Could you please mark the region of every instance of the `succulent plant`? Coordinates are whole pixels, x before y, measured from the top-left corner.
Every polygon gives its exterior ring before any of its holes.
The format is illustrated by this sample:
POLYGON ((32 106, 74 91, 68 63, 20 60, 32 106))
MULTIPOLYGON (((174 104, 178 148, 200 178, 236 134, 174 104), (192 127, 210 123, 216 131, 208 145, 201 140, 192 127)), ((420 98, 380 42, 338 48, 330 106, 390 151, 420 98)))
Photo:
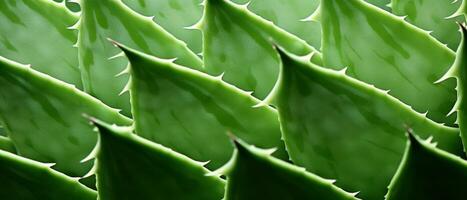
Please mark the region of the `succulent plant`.
POLYGON ((393 200, 416 199, 467 199, 467 105, 464 98, 467 81, 467 29, 464 25, 467 2, 430 0, 287 0, 90 0, 2 0, 0 7, 0 197, 6 200, 52 199, 107 200, 132 199, 224 199, 228 200, 269 199, 384 199, 393 200))

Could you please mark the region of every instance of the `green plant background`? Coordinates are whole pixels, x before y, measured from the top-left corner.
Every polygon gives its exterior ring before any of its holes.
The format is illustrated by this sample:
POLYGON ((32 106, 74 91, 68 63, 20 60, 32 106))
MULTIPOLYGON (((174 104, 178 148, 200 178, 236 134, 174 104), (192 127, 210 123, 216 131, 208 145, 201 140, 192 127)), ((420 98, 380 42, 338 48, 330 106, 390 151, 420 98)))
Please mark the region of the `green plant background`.
POLYGON ((467 3, 463 1, 416 0, 83 0, 4 0, 0 2, 0 199, 10 200, 25 199, 99 199, 103 200, 136 199, 215 199, 238 200, 261 199, 386 199, 390 200, 419 199, 467 199, 467 129, 464 97, 467 77, 466 29, 464 25, 467 3))

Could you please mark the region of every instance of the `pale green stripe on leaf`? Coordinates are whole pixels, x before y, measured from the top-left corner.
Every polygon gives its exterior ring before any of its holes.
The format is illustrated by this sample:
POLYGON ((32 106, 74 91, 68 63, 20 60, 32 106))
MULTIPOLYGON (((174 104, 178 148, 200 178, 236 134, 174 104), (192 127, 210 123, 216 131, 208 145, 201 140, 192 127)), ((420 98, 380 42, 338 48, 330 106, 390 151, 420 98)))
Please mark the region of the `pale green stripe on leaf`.
POLYGON ((32 159, 48 163, 57 163, 53 168, 72 176, 83 176, 90 168, 92 163, 79 163, 92 149, 96 142, 96 135, 92 133, 92 128, 81 115, 88 114, 123 125, 131 125, 131 120, 122 116, 115 110, 105 105, 98 100, 63 82, 36 71, 28 67, 0 57, 0 118, 9 137, 15 145, 19 154, 32 159))
POLYGON ((410 140, 407 145, 403 159, 396 174, 390 184, 388 193, 385 200, 438 200, 442 199, 457 200, 463 200, 467 199, 467 161, 441 150, 435 148, 436 144, 431 144, 426 141, 421 141, 416 135, 410 135, 410 140))
POLYGON ((277 91, 276 98, 285 143, 292 160, 298 165, 306 167, 310 171, 326 178, 337 179, 336 185, 350 191, 360 191, 359 196, 366 199, 380 199, 386 192, 386 188, 402 157, 405 143, 404 133, 406 128, 412 128, 424 138, 433 137, 434 141, 439 143, 439 147, 457 155, 463 155, 462 145, 459 139, 459 130, 437 124, 385 92, 348 76, 345 73, 324 68, 298 59, 291 55, 280 51, 283 65, 277 91))
POLYGON ((397 17, 359 0, 342 1, 338 0, 322 0, 321 7, 321 19, 323 30, 323 58, 325 66, 335 69, 342 69, 346 67, 349 75, 365 82, 372 84, 381 89, 390 91, 389 93, 412 107, 416 110, 423 113, 428 111, 428 117, 438 122, 445 122, 452 124, 454 117, 447 119, 446 116, 455 101, 454 81, 440 84, 434 84, 448 69, 454 60, 455 55, 450 49, 444 46, 427 33, 397 17))
POLYGON ((202 46, 202 36, 200 31, 189 29, 189 27, 196 23, 202 17, 202 8, 201 4, 203 0, 123 0, 123 2, 136 11, 146 16, 154 16, 154 21, 176 37, 179 38, 188 44, 188 47, 197 53, 201 52, 202 46))
POLYGON ((225 200, 265 199, 274 200, 297 200, 312 199, 327 200, 356 199, 353 194, 348 193, 332 184, 334 180, 327 180, 308 172, 304 169, 270 156, 271 151, 256 148, 256 147, 247 145, 240 141, 235 141, 236 147, 234 155, 228 165, 226 165, 227 186, 225 200))
POLYGON ((261 99, 265 98, 273 87, 277 79, 279 70, 279 61, 270 42, 281 45, 288 50, 299 55, 307 55, 315 51, 316 55, 312 57, 313 61, 320 63, 321 60, 318 52, 304 41, 293 35, 279 28, 271 22, 264 19, 247 10, 245 6, 238 5, 226 0, 205 0, 205 6, 204 15, 197 27, 203 30, 203 55, 205 66, 205 71, 212 75, 217 76, 224 73, 224 80, 246 91, 254 91, 253 95, 261 99))
POLYGON ((50 200, 95 200, 97 196, 96 192, 89 189, 79 183, 77 179, 71 178, 64 175, 51 169, 49 165, 41 163, 31 160, 0 150, 0 196, 2 200, 35 200, 39 199, 50 200))
POLYGON ((461 1, 454 2, 450 0, 425 0, 421 1, 407 0, 391 0, 392 13, 401 16, 405 16, 407 21, 427 31, 434 31, 430 34, 432 35, 443 43, 448 45, 452 49, 456 49, 460 40, 460 36, 456 22, 462 22, 465 17, 459 17, 447 18, 450 16, 458 9, 461 4, 461 1))
POLYGON ((305 41, 312 46, 319 49, 321 45, 321 28, 319 22, 311 21, 313 22, 303 21, 317 9, 319 4, 319 0, 243 0, 233 0, 233 2, 240 4, 248 4, 248 9, 262 17, 271 21, 278 26, 294 34, 305 41))
POLYGON ((15 147, 13 143, 8 137, 0 136, 0 150, 7 151, 12 153, 16 153, 16 151, 15 147))
POLYGON ((157 144, 153 143, 134 134, 127 129, 108 125, 94 119, 94 123, 97 127, 99 131, 99 140, 96 164, 97 186, 99 193, 99 199, 104 200, 153 199, 172 199, 195 200, 218 200, 222 198, 224 191, 224 182, 221 178, 213 176, 206 176, 211 172, 203 167, 204 163, 197 162, 172 150, 157 144))
POLYGON ((131 84, 130 89, 133 115, 135 122, 136 133, 145 138, 168 147, 199 161, 210 161, 207 167, 213 170, 227 162, 233 152, 233 148, 230 144, 228 134, 231 133, 244 140, 264 148, 271 148, 276 147, 280 150, 275 155, 283 159, 288 159, 281 138, 280 128, 276 111, 268 106, 253 107, 261 102, 249 94, 234 87, 222 81, 220 77, 213 77, 191 69, 174 64, 167 60, 163 60, 140 53, 126 47, 121 46, 131 63, 131 84))
POLYGON ((198 56, 189 50, 186 44, 171 35, 158 25, 153 22, 151 18, 140 15, 130 9, 119 0, 81 0, 82 12, 79 27, 80 32, 78 45, 81 71, 83 79, 85 91, 95 96, 111 106, 122 109, 124 114, 130 116, 130 110, 129 95, 124 93, 128 78, 128 74, 120 74, 125 68, 128 62, 125 58, 118 57, 109 59, 119 53, 118 49, 114 48, 106 39, 111 38, 123 42, 128 45, 149 54, 156 55, 163 58, 176 58, 176 63, 194 67, 196 69, 202 69, 202 61, 198 56))
POLYGON ((77 49, 73 47, 77 40, 77 33, 67 28, 76 23, 78 17, 66 9, 63 5, 47 0, 0 0, 0 56, 23 63, 33 65, 33 68, 37 70, 74 85, 81 89, 82 86, 78 62, 77 49))

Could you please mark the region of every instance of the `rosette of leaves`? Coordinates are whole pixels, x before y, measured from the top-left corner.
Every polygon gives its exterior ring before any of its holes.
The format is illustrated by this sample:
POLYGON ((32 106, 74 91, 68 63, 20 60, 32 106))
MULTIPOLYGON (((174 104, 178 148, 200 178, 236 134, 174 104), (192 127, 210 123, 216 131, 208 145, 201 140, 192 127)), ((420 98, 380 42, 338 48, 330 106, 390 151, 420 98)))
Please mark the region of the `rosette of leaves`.
POLYGON ((333 199, 460 199, 467 199, 467 129, 464 97, 467 77, 466 29, 464 24, 467 3, 459 1, 364 0, 250 0, 5 0, 0 2, 0 198, 6 200, 29 199, 99 199, 103 200, 136 199, 333 199))

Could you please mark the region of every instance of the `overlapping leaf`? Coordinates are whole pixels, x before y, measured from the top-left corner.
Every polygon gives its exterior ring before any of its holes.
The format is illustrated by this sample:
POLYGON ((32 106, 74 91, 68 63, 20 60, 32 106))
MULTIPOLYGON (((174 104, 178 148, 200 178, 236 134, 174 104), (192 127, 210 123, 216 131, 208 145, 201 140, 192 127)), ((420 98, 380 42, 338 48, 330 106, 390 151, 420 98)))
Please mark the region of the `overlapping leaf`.
POLYGON ((77 33, 67 28, 78 21, 78 16, 67 10, 63 5, 47 0, 1 0, 0 5, 0 56, 20 62, 32 64, 34 69, 42 72, 81 88, 82 86, 79 69, 77 49, 73 46, 77 38, 77 33))
POLYGON ((130 89, 133 115, 135 122, 136 133, 146 138, 173 149, 194 159, 204 161, 210 160, 208 167, 213 170, 223 165, 231 156, 233 149, 228 136, 229 132, 251 143, 264 148, 280 148, 276 155, 283 159, 287 158, 281 137, 280 129, 276 111, 269 106, 253 107, 261 102, 250 95, 224 82, 218 77, 212 77, 197 71, 174 64, 169 61, 149 56, 120 45, 130 61, 131 65, 131 84, 130 89))
POLYGON ((79 27, 80 34, 78 43, 80 62, 85 91, 95 96, 111 106, 123 109, 123 113, 130 116, 130 107, 128 94, 119 95, 128 81, 128 76, 124 75, 115 78, 126 66, 127 60, 120 58, 109 60, 109 58, 117 54, 118 50, 112 47, 107 38, 113 38, 141 51, 164 58, 177 58, 177 63, 193 67, 200 70, 203 62, 193 53, 187 48, 186 44, 171 35, 159 26, 154 23, 151 18, 145 17, 136 13, 127 7, 119 0, 81 0, 82 12, 79 27))
POLYGON ((457 113, 457 120, 456 122, 459 126, 464 146, 464 152, 467 150, 467 111, 466 113, 467 107, 467 103, 465 99, 466 94, 467 80, 467 56, 466 43, 467 31, 465 25, 460 25, 461 30, 462 34, 462 39, 459 45, 457 52, 456 59, 453 65, 450 69, 439 81, 444 81, 450 78, 456 78, 457 82, 457 88, 456 86, 457 94, 457 99, 456 103, 449 114, 457 113))
POLYGON ((285 199, 292 200, 314 199, 327 200, 356 199, 354 195, 346 192, 332 184, 333 181, 324 179, 308 172, 303 169, 270 156, 271 151, 259 149, 247 145, 240 141, 235 141, 236 146, 236 150, 232 159, 226 167, 227 183, 227 190, 225 200, 265 199, 276 200, 281 200, 285 199))
POLYGON ((38 72, 28 67, 0 57, 0 116, 9 137, 16 147, 19 154, 26 157, 46 163, 57 163, 53 168, 74 177, 81 176, 89 170, 91 163, 79 163, 91 150, 96 142, 96 135, 92 133, 92 127, 88 126, 86 119, 82 117, 83 112, 123 125, 129 125, 131 121, 121 115, 115 110, 70 85, 38 72))
POLYGON ((187 28, 196 23, 198 19, 202 16, 202 8, 201 4, 203 0, 127 0, 123 0, 123 2, 136 11, 145 15, 146 16, 154 16, 154 21, 176 37, 179 38, 188 44, 188 47, 197 53, 201 52, 202 46, 202 37, 201 32, 187 28))
POLYGON ((139 137, 135 135, 126 129, 111 126, 94 119, 94 124, 98 127, 99 133, 99 142, 96 163, 97 186, 99 191, 99 199, 104 200, 151 199, 164 199, 205 200, 217 200, 222 198, 224 191, 224 181, 218 177, 212 176, 205 176, 210 172, 201 165, 203 165, 169 149, 139 137))
POLYGON ((266 19, 271 21, 278 26, 304 40, 313 47, 318 48, 321 46, 321 28, 319 23, 314 21, 312 22, 304 22, 303 20, 315 11, 319 4, 319 0, 309 0, 305 1, 301 0, 286 0, 288 1, 280 0, 233 0, 233 2, 240 4, 248 4, 248 9, 266 19))
POLYGON ((379 7, 379 8, 389 11, 390 9, 391 8, 387 6, 390 4, 391 0, 366 0, 364 1, 368 1, 367 2, 379 7))
POLYGON ((439 143, 439 147, 457 155, 463 155, 462 146, 460 142, 458 129, 446 127, 427 119, 423 114, 419 114, 385 92, 349 77, 342 72, 326 69, 300 60, 280 51, 283 65, 277 96, 278 109, 284 138, 289 154, 294 162, 323 177, 337 180, 337 185, 349 191, 361 191, 360 196, 367 199, 380 199, 386 192, 386 188, 402 157, 405 141, 404 132, 407 127, 411 127, 425 138, 432 136, 439 143))
MULTIPOLYGON (((274 25, 269 21, 263 19, 247 10, 245 6, 241 6, 225 0, 206 0, 203 19, 197 25, 203 32, 203 55, 205 66, 205 71, 212 75, 217 76, 224 73, 224 80, 246 91, 254 91, 253 95, 261 99, 265 98, 272 88, 278 77, 279 65, 279 61, 270 43, 273 42, 283 46, 288 50, 299 55, 306 55, 316 51, 304 41, 288 33, 274 25)), ((320 62, 320 54, 312 57, 314 62, 320 62)))
POLYGON ((9 138, 2 136, 0 136, 0 150, 7 151, 12 153, 16 153, 16 150, 13 143, 9 138))
POLYGON ((0 195, 2 200, 35 200, 39 199, 56 200, 61 200, 65 199, 70 200, 95 200, 97 196, 96 192, 89 189, 79 183, 77 179, 73 179, 51 169, 50 166, 45 164, 34 161, 0 150, 0 195))
POLYGON ((439 84, 434 84, 448 69, 454 60, 454 53, 433 38, 427 33, 415 27, 395 16, 369 5, 361 0, 350 0, 346 1, 334 0, 323 0, 321 4, 321 19, 323 31, 323 59, 325 66, 335 69, 342 69, 346 67, 349 75, 366 82, 384 90, 390 90, 389 94, 412 106, 416 110, 423 113, 428 111, 428 117, 438 122, 445 122, 452 124, 454 117, 446 119, 446 115, 451 108, 455 101, 454 81, 450 81, 439 84))
POLYGON ((452 49, 456 49, 460 40, 460 36, 457 32, 458 28, 455 22, 459 22, 463 21, 463 17, 459 17, 447 18, 450 16, 458 9, 461 4, 461 1, 451 1, 429 0, 420 1, 406 0, 392 0, 391 4, 392 12, 397 15, 401 16, 405 16, 407 21, 421 28, 429 31, 433 31, 432 35, 443 43, 448 45, 452 49))
POLYGON ((441 199, 460 200, 467 199, 467 161, 448 153, 435 148, 435 144, 430 144, 424 141, 420 141, 417 136, 410 134, 410 140, 407 145, 403 159, 397 173, 389 186, 389 192, 386 197, 387 200, 437 200, 441 199))

